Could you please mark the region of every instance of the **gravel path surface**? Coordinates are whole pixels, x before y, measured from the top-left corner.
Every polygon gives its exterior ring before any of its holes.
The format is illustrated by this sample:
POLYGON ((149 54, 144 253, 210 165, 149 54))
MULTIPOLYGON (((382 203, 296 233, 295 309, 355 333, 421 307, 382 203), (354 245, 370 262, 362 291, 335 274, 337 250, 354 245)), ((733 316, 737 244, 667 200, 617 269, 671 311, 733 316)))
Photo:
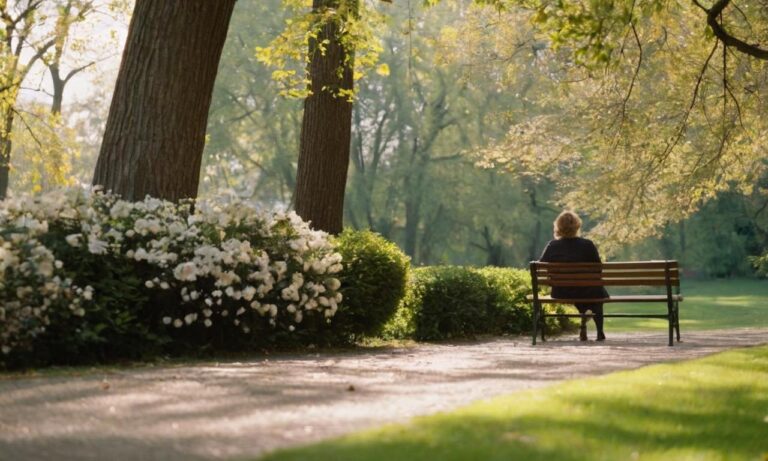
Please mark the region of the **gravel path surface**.
POLYGON ((277 448, 310 442, 389 422, 405 421, 413 416, 447 410, 478 400, 523 389, 542 387, 560 380, 596 375, 660 362, 695 358, 730 348, 768 343, 768 329, 744 329, 724 331, 683 332, 685 341, 673 348, 667 347, 665 333, 614 334, 604 343, 578 343, 571 335, 532 347, 527 338, 502 338, 478 342, 426 345, 398 349, 260 357, 246 362, 207 363, 176 367, 128 369, 116 372, 30 378, 0 378, 0 461, 34 460, 197 460, 246 458, 277 448))

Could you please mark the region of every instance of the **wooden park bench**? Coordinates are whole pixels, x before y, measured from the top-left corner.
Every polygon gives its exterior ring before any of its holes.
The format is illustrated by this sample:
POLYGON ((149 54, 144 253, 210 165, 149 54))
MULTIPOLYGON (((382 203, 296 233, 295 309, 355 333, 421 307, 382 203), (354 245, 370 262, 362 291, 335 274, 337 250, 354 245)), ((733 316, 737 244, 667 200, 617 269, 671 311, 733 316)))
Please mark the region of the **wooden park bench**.
POLYGON ((536 344, 537 331, 541 330, 541 339, 545 342, 544 329, 548 317, 574 317, 582 318, 582 314, 546 313, 542 308, 542 304, 609 303, 666 303, 666 313, 605 313, 603 317, 666 318, 669 326, 669 346, 673 346, 673 330, 679 343, 680 337, 678 303, 684 301, 680 291, 680 279, 677 261, 665 261, 619 262, 597 263, 550 263, 531 261, 530 266, 533 293, 527 297, 533 304, 533 345, 536 344), (579 287, 606 286, 610 293, 610 287, 657 287, 659 292, 663 286, 665 293, 636 295, 612 295, 607 298, 572 299, 538 295, 540 286, 579 287))

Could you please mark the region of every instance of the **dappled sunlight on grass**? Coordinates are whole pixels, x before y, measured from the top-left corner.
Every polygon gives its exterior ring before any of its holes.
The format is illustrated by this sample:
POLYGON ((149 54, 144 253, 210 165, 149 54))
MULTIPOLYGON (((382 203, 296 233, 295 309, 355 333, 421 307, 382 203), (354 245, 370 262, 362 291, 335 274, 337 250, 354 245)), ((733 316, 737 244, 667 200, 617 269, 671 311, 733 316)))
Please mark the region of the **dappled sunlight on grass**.
MULTIPOLYGON (((685 329, 710 329, 759 327, 768 327, 768 280, 756 279, 715 279, 717 280, 683 282, 682 291, 685 300, 680 304, 681 320, 681 330, 684 339, 685 329)), ((666 320, 621 318, 620 319, 606 319, 606 331, 615 331, 663 330, 667 328, 666 320)), ((626 303, 628 304, 606 304, 606 312, 645 313, 666 313, 666 305, 660 304, 626 303)))
POLYGON ((544 390, 529 391, 475 404, 455 412, 418 418, 408 425, 394 425, 303 448, 278 452, 265 458, 269 460, 510 460, 616 460, 631 459, 656 460, 763 460, 768 453, 768 347, 733 351, 690 362, 661 365, 589 379, 566 382, 544 390))

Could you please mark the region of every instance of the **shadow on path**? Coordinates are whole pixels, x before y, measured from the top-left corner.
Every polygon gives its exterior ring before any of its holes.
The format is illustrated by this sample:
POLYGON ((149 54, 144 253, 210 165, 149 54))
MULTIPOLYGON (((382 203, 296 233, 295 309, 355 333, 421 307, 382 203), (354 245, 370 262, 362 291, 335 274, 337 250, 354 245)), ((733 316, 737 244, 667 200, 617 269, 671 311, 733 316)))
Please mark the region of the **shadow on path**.
POLYGON ((279 355, 242 362, 206 363, 180 367, 135 369, 82 376, 0 379, 0 460, 182 460, 219 459, 257 455, 268 450, 315 441, 388 422, 402 421, 417 415, 452 409, 470 402, 520 390, 545 386, 555 381, 601 374, 660 362, 689 359, 731 348, 768 343, 768 330, 746 329, 686 333, 683 344, 667 348, 664 333, 616 334, 604 343, 581 343, 570 337, 556 338, 532 348, 526 336, 447 344, 428 344, 410 348, 356 352, 279 355))

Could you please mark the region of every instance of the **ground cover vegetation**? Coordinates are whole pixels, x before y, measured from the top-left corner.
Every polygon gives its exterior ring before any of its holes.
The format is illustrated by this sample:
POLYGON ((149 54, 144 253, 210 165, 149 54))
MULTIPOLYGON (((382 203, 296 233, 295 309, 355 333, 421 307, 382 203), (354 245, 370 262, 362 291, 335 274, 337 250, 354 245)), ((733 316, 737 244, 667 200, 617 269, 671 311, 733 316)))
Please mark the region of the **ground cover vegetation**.
POLYGON ((768 399, 768 346, 731 351, 688 362, 659 365, 594 378, 563 382, 543 390, 535 390, 477 403, 456 411, 416 418, 409 424, 390 426, 300 448, 276 452, 259 459, 268 460, 376 460, 399 459, 419 460, 514 459, 538 460, 689 459, 720 460, 754 460, 764 458, 768 453, 765 437, 768 399))

